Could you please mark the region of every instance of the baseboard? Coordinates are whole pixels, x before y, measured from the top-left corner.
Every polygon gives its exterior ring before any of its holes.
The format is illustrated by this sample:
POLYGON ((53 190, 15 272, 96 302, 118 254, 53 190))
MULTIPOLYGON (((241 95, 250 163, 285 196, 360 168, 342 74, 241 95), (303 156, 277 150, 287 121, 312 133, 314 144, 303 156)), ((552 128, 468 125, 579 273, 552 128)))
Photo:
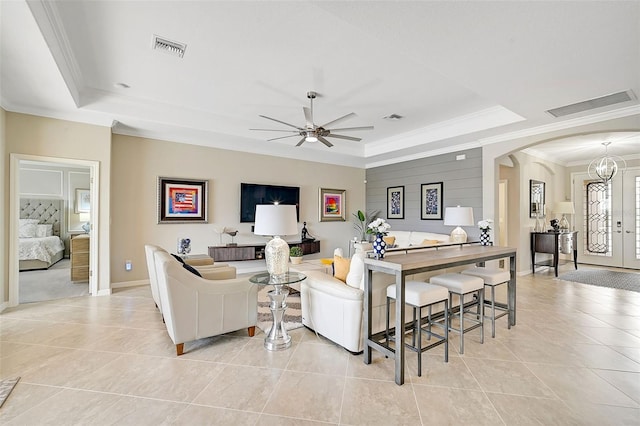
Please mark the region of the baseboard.
POLYGON ((0 313, 2 312, 9 307, 9 303, 8 302, 4 302, 0 304, 0 313))
POLYGON ((104 290, 99 290, 96 296, 107 296, 112 294, 112 290, 110 289, 102 289, 104 290))
POLYGON ((134 281, 118 282, 112 283, 111 286, 112 289, 119 288, 123 288, 139 286, 144 285, 150 285, 150 283, 148 279, 144 280, 138 280, 134 281))

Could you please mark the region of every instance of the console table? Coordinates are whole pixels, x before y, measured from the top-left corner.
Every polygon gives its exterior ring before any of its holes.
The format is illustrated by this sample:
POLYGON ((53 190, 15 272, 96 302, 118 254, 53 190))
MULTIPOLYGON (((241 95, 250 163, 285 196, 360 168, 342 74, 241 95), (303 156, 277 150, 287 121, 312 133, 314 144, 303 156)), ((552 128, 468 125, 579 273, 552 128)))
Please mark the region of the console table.
MULTIPOLYGON (((218 262, 251 260, 264 259, 264 250, 267 243, 260 243, 258 244, 242 244, 223 246, 208 246, 208 255, 218 262)), ((290 247, 296 246, 301 247, 304 255, 316 253, 320 253, 320 240, 312 241, 300 241, 288 242, 290 247)))
POLYGON ((535 266, 553 266, 555 271, 555 276, 558 277, 558 262, 560 253, 569 254, 573 252, 574 267, 577 271, 577 235, 578 231, 571 231, 567 232, 531 232, 531 251, 532 273, 535 274, 535 266), (536 263, 535 258, 536 253, 546 253, 552 255, 551 263, 536 263))

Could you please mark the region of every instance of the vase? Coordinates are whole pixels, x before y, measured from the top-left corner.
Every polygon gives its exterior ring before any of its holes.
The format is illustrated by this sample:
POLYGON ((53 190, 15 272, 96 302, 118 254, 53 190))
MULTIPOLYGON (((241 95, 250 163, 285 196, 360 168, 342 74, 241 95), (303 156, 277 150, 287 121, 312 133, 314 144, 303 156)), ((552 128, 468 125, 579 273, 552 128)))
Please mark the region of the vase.
POLYGON ((486 246, 490 245, 491 244, 489 230, 485 229, 481 229, 480 240, 481 245, 486 246))
POLYGON ((374 254, 376 259, 382 259, 384 256, 386 249, 386 243, 383 238, 383 234, 376 234, 373 243, 373 248, 374 254))

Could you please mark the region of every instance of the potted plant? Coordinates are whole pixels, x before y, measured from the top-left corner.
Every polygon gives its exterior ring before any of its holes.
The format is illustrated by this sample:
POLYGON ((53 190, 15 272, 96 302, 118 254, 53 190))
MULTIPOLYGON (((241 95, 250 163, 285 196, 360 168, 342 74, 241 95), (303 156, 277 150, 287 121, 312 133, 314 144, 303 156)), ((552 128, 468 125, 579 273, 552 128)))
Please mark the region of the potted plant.
POLYGON ((359 235, 360 241, 363 242, 368 240, 367 235, 367 224, 372 221, 372 219, 378 215, 379 211, 377 210, 371 211, 366 213, 358 209, 357 213, 351 213, 357 221, 353 224, 356 231, 359 235))
POLYGON ((298 246, 294 246, 290 248, 290 259, 292 264, 300 264, 302 261, 303 251, 302 253, 302 248, 298 246))

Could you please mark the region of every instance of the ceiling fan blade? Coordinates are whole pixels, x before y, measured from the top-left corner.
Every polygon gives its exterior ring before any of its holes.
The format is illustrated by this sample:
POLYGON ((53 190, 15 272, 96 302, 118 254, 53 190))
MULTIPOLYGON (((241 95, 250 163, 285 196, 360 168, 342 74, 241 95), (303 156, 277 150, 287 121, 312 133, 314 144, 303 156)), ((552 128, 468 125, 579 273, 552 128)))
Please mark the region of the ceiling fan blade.
POLYGON ((331 133, 325 136, 328 137, 332 137, 336 138, 349 140, 356 141, 361 141, 362 139, 360 138, 348 136, 340 135, 336 135, 331 133))
POLYGON ((259 115, 260 117, 274 121, 291 127, 295 128, 299 130, 305 130, 297 126, 273 118, 262 115, 259 115))
POLYGON ((314 126, 312 112, 310 108, 304 107, 303 106, 303 111, 305 116, 306 124, 307 128, 313 128, 314 126))
POLYGON ((322 143, 328 147, 332 147, 333 145, 332 143, 327 140, 323 137, 321 136, 317 136, 318 140, 322 143))
POLYGON ((356 116, 356 114, 352 112, 327 123, 319 127, 324 127, 325 129, 331 125, 343 120, 356 116))
POLYGON ((258 129, 252 128, 248 130, 257 131, 271 131, 282 132, 286 132, 299 133, 299 131, 297 130, 287 130, 269 129, 258 129))
POLYGON ((306 138, 307 137, 303 137, 295 146, 298 147, 300 146, 305 142, 306 138))
POLYGON ((267 139, 267 141, 271 141, 281 139, 293 137, 299 136, 297 134, 296 135, 292 135, 279 137, 275 138, 267 139))
POLYGON ((374 128, 374 126, 363 126, 361 127, 354 127, 346 128, 332 129, 329 130, 333 131, 343 131, 362 130, 373 130, 374 128))

